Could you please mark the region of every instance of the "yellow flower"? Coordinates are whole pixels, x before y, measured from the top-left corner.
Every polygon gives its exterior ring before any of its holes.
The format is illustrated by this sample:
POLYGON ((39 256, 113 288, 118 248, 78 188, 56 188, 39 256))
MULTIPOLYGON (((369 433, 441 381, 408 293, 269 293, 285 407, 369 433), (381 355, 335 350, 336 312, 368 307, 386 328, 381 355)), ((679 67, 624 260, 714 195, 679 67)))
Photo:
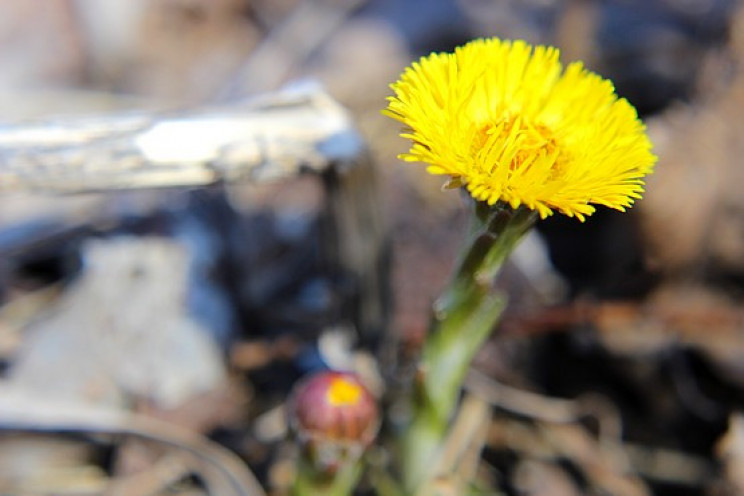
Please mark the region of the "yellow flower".
POLYGON ((509 42, 493 38, 476 40, 456 49, 454 53, 435 53, 414 62, 391 87, 394 91, 385 114, 404 123, 408 128, 401 136, 412 139, 410 150, 399 157, 404 160, 426 162, 430 173, 451 176, 448 186, 465 186, 474 198, 492 205, 498 202, 508 203, 513 209, 523 205, 538 211, 542 219, 552 214, 554 209, 582 220, 595 211, 594 203, 623 211, 642 195, 645 175, 652 171, 656 158, 651 152, 651 144, 634 108, 625 100, 616 96, 611 82, 585 69, 580 62, 571 63, 563 70, 557 49, 543 46, 533 47, 522 41, 509 42))

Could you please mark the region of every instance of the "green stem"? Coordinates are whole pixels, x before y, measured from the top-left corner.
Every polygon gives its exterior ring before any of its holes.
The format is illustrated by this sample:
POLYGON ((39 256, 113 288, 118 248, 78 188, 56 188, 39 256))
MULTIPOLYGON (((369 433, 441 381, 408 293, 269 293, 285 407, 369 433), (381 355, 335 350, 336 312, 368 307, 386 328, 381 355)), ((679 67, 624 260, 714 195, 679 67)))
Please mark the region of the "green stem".
POLYGON ((423 348, 412 420, 404 435, 402 450, 404 484, 408 493, 413 494, 434 475, 434 464, 446 433, 449 421, 457 405, 462 384, 473 358, 493 329, 505 305, 505 298, 493 289, 493 281, 507 257, 535 221, 535 213, 524 209, 515 210, 499 207, 490 207, 482 203, 476 203, 471 231, 461 252, 460 259, 450 283, 434 305, 429 334, 423 348))
POLYGON ((361 475, 362 464, 360 459, 352 460, 343 463, 336 472, 330 473, 319 471, 312 462, 301 456, 298 462, 298 470, 291 491, 291 496, 315 496, 319 495, 336 496, 351 496, 361 475))

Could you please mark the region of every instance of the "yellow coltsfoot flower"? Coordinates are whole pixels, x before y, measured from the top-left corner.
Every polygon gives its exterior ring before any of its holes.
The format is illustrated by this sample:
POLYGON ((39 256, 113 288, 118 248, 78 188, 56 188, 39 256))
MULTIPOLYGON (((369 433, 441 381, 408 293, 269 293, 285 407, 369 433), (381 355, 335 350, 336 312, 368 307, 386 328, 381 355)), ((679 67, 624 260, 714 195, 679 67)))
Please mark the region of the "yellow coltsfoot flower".
POLYGON ((384 113, 406 125, 408 129, 400 135, 413 141, 408 153, 400 155, 402 160, 428 163, 429 173, 450 175, 449 187, 464 186, 475 199, 492 205, 501 202, 516 208, 522 205, 537 211, 543 219, 557 210, 582 221, 595 211, 594 203, 623 211, 642 195, 645 175, 652 171, 656 158, 651 151, 651 144, 634 108, 625 99, 617 97, 611 82, 585 69, 580 62, 571 63, 564 70, 559 60, 559 51, 555 48, 493 38, 475 40, 449 53, 435 53, 414 62, 391 87, 395 93, 384 113))

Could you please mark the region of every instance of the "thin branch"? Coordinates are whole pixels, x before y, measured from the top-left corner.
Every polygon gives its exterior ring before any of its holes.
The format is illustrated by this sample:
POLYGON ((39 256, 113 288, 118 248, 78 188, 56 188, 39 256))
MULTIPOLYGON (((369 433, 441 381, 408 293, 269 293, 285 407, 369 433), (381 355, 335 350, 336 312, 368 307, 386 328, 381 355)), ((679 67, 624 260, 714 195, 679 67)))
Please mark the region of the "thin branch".
POLYGON ((200 186, 226 181, 247 180, 261 182, 295 177, 305 169, 323 173, 335 163, 351 163, 361 155, 363 145, 346 112, 316 85, 307 85, 263 96, 241 105, 188 112, 173 117, 143 113, 81 118, 66 118, 13 127, 0 127, 0 192, 31 190, 66 193, 108 190, 200 186))
POLYGON ((197 433, 183 429, 171 424, 140 415, 82 404, 66 403, 54 403, 44 399, 4 392, 0 397, 0 430, 42 432, 71 432, 92 434, 129 435, 151 440, 179 449, 184 455, 188 454, 200 468, 205 480, 210 486, 210 491, 221 496, 265 496, 263 489, 246 465, 233 453, 197 433))

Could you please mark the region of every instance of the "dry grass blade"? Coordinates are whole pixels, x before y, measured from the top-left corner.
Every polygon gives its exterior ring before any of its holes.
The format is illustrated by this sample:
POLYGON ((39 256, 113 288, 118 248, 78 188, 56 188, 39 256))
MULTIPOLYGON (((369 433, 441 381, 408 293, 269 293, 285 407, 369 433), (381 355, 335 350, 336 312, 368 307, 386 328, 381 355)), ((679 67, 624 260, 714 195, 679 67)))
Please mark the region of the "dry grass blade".
MULTIPOLYGON (((466 488, 461 487, 463 481, 472 481, 480 461, 480 455, 486 440, 491 417, 491 409, 488 403, 473 395, 467 395, 464 400, 434 468, 436 476, 431 484, 439 486, 437 494, 462 494, 466 488), (443 491, 444 486, 448 489, 443 491)), ((433 493, 433 487, 423 486, 417 496, 425 496, 433 493)))
POLYGON ((575 401, 552 398, 506 386, 472 369, 468 374, 465 383, 465 388, 469 391, 495 406, 512 413, 547 422, 560 423, 568 423, 576 421, 580 413, 578 406, 575 401))

